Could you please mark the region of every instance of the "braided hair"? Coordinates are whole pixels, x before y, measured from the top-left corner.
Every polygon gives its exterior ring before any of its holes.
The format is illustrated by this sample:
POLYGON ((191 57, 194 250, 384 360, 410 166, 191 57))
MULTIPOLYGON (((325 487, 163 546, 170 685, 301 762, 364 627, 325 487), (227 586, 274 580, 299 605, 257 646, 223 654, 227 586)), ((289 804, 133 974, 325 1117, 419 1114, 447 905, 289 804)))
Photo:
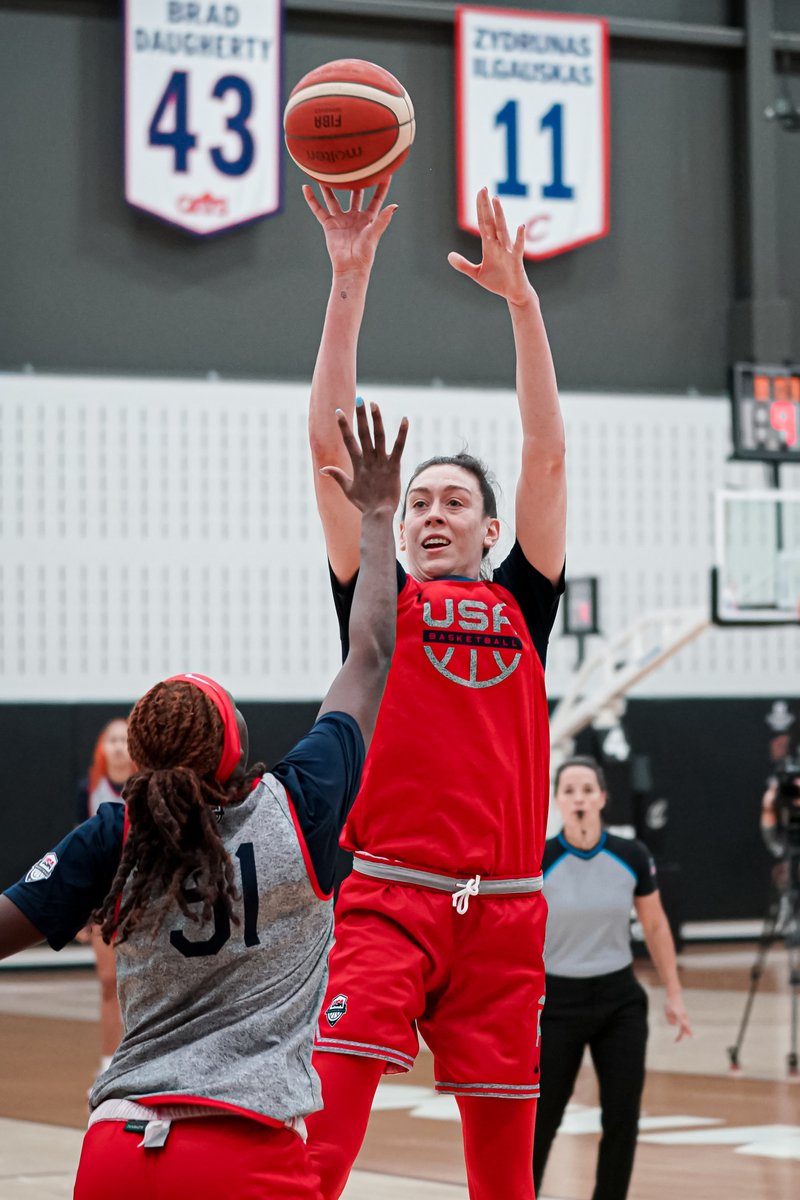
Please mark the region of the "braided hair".
POLYGON ((232 862, 217 829, 220 807, 244 798, 265 767, 258 763, 244 776, 221 784, 214 777, 223 751, 224 723, 213 701, 200 689, 187 681, 158 682, 135 706, 129 718, 128 733, 131 756, 139 768, 122 789, 130 820, 130 830, 110 892, 93 916, 107 944, 115 936, 120 943, 139 926, 150 926, 154 938, 167 912, 167 901, 175 900, 186 918, 202 923, 210 920, 216 903, 221 902, 234 923, 240 923, 231 906, 238 897, 232 862), (182 885, 194 873, 194 909, 190 908, 182 885), (203 902, 198 916, 197 901, 203 902))

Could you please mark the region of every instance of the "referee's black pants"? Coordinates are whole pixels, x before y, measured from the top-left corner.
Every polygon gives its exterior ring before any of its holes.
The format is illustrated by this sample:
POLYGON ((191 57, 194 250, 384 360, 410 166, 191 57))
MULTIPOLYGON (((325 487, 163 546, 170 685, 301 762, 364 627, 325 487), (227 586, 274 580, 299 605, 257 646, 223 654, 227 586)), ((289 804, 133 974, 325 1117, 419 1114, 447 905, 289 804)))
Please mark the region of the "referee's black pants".
POLYGON ((593 1200, 625 1200, 634 1161, 641 1096, 644 1084, 647 1031, 647 998, 629 966, 620 971, 585 979, 548 975, 545 1004, 541 1020, 541 1088, 537 1111, 533 1162, 535 1189, 539 1192, 549 1151, 571 1095, 587 1044, 599 1079, 602 1130, 593 1200))

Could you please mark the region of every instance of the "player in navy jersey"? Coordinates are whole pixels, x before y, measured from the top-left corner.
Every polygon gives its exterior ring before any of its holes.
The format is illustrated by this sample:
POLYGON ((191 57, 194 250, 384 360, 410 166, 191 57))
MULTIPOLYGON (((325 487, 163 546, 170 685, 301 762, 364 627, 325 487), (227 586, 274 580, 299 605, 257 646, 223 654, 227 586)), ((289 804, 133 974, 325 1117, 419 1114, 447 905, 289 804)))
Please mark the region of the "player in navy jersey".
MULTIPOLYGON (((532 1200, 531 1159, 538 1081, 538 1045, 532 1036, 545 994, 541 956, 546 910, 540 892, 549 784, 549 738, 544 676, 546 647, 562 584, 565 544, 564 434, 554 370, 540 308, 523 266, 524 228, 510 236, 500 203, 483 190, 477 200, 483 259, 476 265, 453 253, 450 264, 508 305, 517 355, 517 391, 523 439, 512 552, 493 574, 483 560, 500 536, 496 505, 483 463, 468 454, 434 457, 415 470, 403 504, 400 539, 409 570, 398 567, 397 646, 361 789, 343 834, 343 846, 354 853, 354 873, 341 885, 329 987, 319 1024, 315 1061, 323 1082, 324 1110, 309 1123, 310 1152, 318 1167, 326 1200, 339 1196, 362 1142, 374 1093, 382 1073, 409 1070, 418 1051, 418 1028, 433 1051, 437 1090, 458 1097, 471 1200, 532 1200)), ((381 185, 367 206, 356 191, 346 212, 331 189, 322 188, 323 205, 306 186, 306 200, 323 229, 334 274, 311 394, 309 429, 313 461, 319 465, 338 453, 334 398, 355 395, 357 342, 376 248, 395 211, 381 185)), ((359 572, 359 513, 319 475, 317 495, 343 635, 354 582, 359 572)))
POLYGON ((75 1188, 75 1200, 139 1200, 148 1193, 176 1199, 320 1200, 303 1139, 304 1117, 320 1105, 320 1087, 311 1064, 313 1028, 324 994, 333 923, 331 894, 338 834, 357 790, 366 745, 370 740, 393 649, 396 578, 391 522, 400 496, 399 464, 405 437, 405 421, 390 455, 386 452, 380 413, 373 405, 374 445, 363 406, 357 416, 359 443, 342 414, 338 420, 350 470, 327 469, 362 514, 362 570, 353 602, 350 654, 329 690, 312 731, 274 768, 246 767, 248 744, 245 722, 224 687, 202 675, 180 675, 157 684, 136 704, 129 720, 129 744, 138 769, 125 788, 126 808, 108 803, 32 867, 25 878, 0 897, 0 957, 45 938, 58 950, 92 915, 116 947, 124 1036, 108 1068, 97 1080, 75 1188))
POLYGON ((602 828, 601 813, 607 798, 602 770, 592 757, 575 757, 561 764, 556 776, 555 797, 564 821, 562 833, 546 842, 544 861, 545 893, 549 910, 546 944, 547 1000, 541 1020, 542 1052, 541 1060, 542 1090, 535 1135, 534 1174, 538 1192, 549 1151, 572 1091, 585 1049, 588 1045, 599 1080, 603 1130, 593 1200, 625 1200, 635 1153, 641 1093, 644 1085, 647 1030, 647 996, 633 975, 629 917, 634 907, 654 963, 666 990, 665 1018, 677 1028, 677 1039, 692 1033, 679 980, 673 939, 659 896, 655 868, 647 848, 641 842, 612 835, 602 828))

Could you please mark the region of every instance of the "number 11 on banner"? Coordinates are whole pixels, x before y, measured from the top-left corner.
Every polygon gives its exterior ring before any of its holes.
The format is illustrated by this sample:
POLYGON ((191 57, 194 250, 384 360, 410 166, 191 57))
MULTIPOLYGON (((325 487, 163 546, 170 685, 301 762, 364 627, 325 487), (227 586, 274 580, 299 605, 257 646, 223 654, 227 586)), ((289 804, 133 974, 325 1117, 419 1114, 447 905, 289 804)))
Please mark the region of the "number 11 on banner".
POLYGON ((598 19, 518 13, 505 10, 464 7, 457 9, 457 55, 456 59, 458 219, 461 228, 478 234, 474 204, 477 192, 485 185, 503 201, 510 230, 521 224, 526 228, 525 256, 534 259, 553 256, 606 235, 609 228, 608 203, 609 153, 608 106, 608 38, 606 22, 598 19))
MULTIPOLYGON (((514 196, 528 197, 530 190, 528 184, 520 181, 518 171, 519 150, 518 133, 518 100, 509 100, 495 116, 495 126, 506 126, 506 177, 497 184, 496 192, 499 197, 514 196)), ((542 199, 573 200, 574 188, 563 183, 563 103, 554 103, 539 121, 539 130, 551 129, 552 134, 550 182, 541 184, 540 193, 542 199)))

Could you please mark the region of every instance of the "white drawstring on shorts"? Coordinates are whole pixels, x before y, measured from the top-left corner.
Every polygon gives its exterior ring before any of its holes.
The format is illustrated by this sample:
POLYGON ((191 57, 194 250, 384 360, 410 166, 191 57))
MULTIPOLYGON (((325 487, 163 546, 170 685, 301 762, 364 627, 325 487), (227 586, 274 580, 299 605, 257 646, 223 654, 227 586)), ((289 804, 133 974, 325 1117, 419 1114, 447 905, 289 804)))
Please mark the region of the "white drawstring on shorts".
POLYGON ((468 909, 470 897, 479 895, 481 875, 477 875, 473 878, 470 878, 464 887, 454 892, 452 898, 453 905, 461 916, 466 913, 468 909))

